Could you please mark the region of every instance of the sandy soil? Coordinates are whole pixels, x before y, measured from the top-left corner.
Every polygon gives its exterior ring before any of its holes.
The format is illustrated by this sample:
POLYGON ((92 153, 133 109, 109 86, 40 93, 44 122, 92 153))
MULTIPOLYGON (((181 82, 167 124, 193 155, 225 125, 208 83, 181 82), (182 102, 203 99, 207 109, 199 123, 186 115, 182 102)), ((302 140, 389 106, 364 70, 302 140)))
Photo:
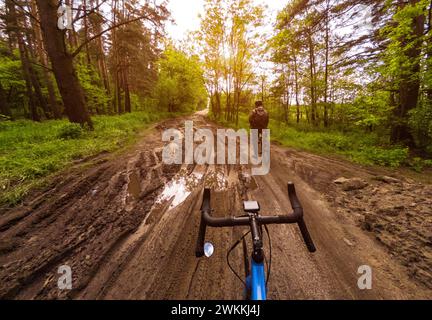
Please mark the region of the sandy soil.
MULTIPOLYGON (((241 201, 248 199, 259 200, 263 212, 270 214, 290 213, 290 204, 286 194, 287 181, 294 181, 303 204, 307 223, 318 250, 315 254, 307 253, 296 226, 271 226, 272 254, 272 270, 268 290, 270 299, 428 299, 432 298, 432 187, 381 169, 365 168, 342 161, 272 146, 271 174, 260 177, 250 177, 250 167, 241 165, 223 166, 167 166, 161 162, 161 133, 164 128, 182 128, 186 117, 162 122, 148 132, 137 145, 121 155, 102 155, 93 160, 86 170, 78 166, 56 178, 46 190, 35 192, 18 208, 0 210, 0 298, 6 299, 242 299, 242 286, 226 265, 226 253, 231 246, 247 229, 208 229, 207 238, 216 247, 212 258, 196 259, 194 253, 200 216, 201 195, 205 185, 212 187, 212 205, 216 216, 241 214, 241 201), (69 291, 57 289, 58 269, 62 265, 70 265, 73 275, 73 289, 69 291), (369 265, 373 271, 373 290, 360 290, 357 285, 360 265, 369 265)), ((197 127, 216 128, 201 113, 191 117, 197 127)), ((232 264, 242 273, 242 257, 240 248, 231 255, 232 264)))

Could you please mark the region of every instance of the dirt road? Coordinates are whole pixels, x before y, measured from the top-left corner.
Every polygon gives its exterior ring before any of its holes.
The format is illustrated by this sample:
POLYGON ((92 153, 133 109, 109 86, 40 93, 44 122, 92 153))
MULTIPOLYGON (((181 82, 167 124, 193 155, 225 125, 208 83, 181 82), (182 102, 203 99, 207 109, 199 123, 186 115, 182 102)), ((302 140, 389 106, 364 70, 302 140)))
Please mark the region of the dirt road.
MULTIPOLYGON (((401 177, 389 177, 387 172, 368 169, 337 160, 272 146, 271 174, 252 178, 248 166, 167 166, 161 162, 161 131, 166 128, 182 128, 187 117, 163 122, 146 133, 138 144, 123 154, 103 155, 90 160, 85 169, 78 165, 55 179, 46 190, 33 194, 18 208, 0 211, 0 298, 16 299, 242 299, 242 286, 226 266, 226 251, 245 232, 245 228, 208 230, 207 239, 216 247, 212 258, 195 259, 194 252, 199 221, 199 210, 204 184, 212 187, 212 205, 215 215, 240 214, 241 200, 254 199, 259 201, 264 212, 282 214, 289 211, 290 205, 286 195, 286 182, 294 181, 305 210, 306 220, 318 251, 314 254, 307 253, 296 226, 272 226, 273 261, 269 290, 269 299, 428 299, 432 297, 432 220, 432 187, 401 177), (363 264, 373 269, 373 290, 359 290, 357 269, 363 264), (73 278, 73 290, 58 290, 58 268, 63 265, 71 266, 73 278)), ((199 114, 191 117, 196 127, 216 128, 199 114)), ((231 257, 232 264, 241 272, 241 257, 239 249, 231 257)))

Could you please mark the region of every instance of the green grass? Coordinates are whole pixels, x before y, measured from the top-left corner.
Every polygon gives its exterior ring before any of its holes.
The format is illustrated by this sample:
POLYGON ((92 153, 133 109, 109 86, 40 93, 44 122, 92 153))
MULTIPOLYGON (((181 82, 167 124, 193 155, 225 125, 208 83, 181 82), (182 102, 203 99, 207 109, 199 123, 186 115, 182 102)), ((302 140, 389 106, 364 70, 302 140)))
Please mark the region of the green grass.
POLYGON ((354 162, 367 165, 376 165, 394 167, 398 167, 407 161, 409 153, 408 148, 396 146, 388 146, 381 142, 379 137, 374 134, 355 132, 344 133, 336 131, 324 132, 310 132, 300 131, 294 128, 272 126, 272 138, 276 141, 280 142, 282 145, 319 153, 333 155, 335 154, 340 155, 354 162))
POLYGON ((55 120, 38 123, 26 120, 0 122, 0 205, 13 205, 21 201, 24 196, 33 188, 42 185, 49 175, 58 172, 71 165, 73 161, 87 158, 103 152, 112 152, 128 145, 133 142, 140 130, 161 119, 168 116, 164 114, 152 114, 141 112, 137 112, 118 116, 99 116, 93 117, 95 130, 91 131, 84 130, 78 125, 70 123, 66 120, 55 120))
MULTIPOLYGON (((367 165, 376 165, 392 167, 397 167, 409 163, 409 152, 408 148, 397 146, 391 146, 384 137, 376 133, 366 133, 362 131, 352 131, 344 133, 336 130, 328 130, 302 125, 291 124, 287 125, 279 121, 271 120, 269 127, 271 131, 271 140, 279 143, 284 146, 325 155, 338 155, 356 163, 367 165)), ((224 121, 218 121, 222 125, 236 129, 241 128, 249 128, 248 118, 245 114, 240 115, 238 128, 231 123, 224 121)))

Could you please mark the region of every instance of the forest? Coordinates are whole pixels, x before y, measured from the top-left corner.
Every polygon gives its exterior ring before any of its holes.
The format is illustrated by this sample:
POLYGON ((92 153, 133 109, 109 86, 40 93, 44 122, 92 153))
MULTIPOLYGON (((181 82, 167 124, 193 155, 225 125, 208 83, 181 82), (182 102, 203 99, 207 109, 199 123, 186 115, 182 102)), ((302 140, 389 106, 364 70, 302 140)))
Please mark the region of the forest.
POLYGON ((111 0, 0 0, 0 186, 5 190, 24 183, 26 187, 4 197, 13 202, 28 190, 34 180, 59 170, 72 161, 115 149, 132 139, 141 128, 165 118, 192 113, 210 106, 210 118, 228 127, 248 127, 247 117, 256 100, 262 100, 271 117, 272 139, 288 146, 315 152, 341 156, 363 164, 395 167, 404 166, 419 171, 432 166, 432 4, 429 0, 290 0, 275 16, 269 14, 265 3, 251 0, 205 0, 199 30, 192 30, 184 41, 176 41, 166 32, 166 26, 173 21, 167 1, 111 0))
POLYGON ((169 49, 169 44, 164 35, 164 24, 169 18, 169 13, 164 5, 156 5, 149 1, 142 5, 140 1, 98 0, 68 1, 23 1, 7 0, 1 2, 0 62, 1 70, 0 104, 2 116, 9 119, 28 118, 34 121, 41 121, 49 119, 58 119, 65 116, 72 122, 92 126, 91 116, 105 114, 121 114, 148 108, 170 109, 168 111, 180 111, 184 108, 194 108, 205 100, 202 90, 194 90, 198 86, 202 86, 203 80, 197 61, 169 49), (164 88, 173 92, 172 100, 181 99, 180 104, 164 101, 165 105, 158 105, 159 100, 155 88, 161 89, 172 84, 176 88, 164 88), (197 92, 197 96, 175 97, 188 86, 193 87, 189 92, 197 92), (167 83, 165 76, 168 69, 176 74, 168 74, 176 83, 167 83), (58 27, 57 22, 62 18, 61 14, 66 15, 64 29, 58 27), (70 9, 70 28, 67 27, 69 14, 70 9), (66 9, 62 14, 59 10, 62 6, 66 9), (187 61, 179 65, 175 64, 187 61))
POLYGON ((0 185, 2 190, 0 202, 14 203, 49 174, 57 172, 74 161, 105 152, 113 151, 132 142, 142 128, 161 119, 204 108, 208 101, 200 60, 177 49, 166 36, 165 25, 171 19, 165 3, 157 4, 153 1, 87 0, 78 1, 74 0, 59 1, 53 0, 1 0, 0 6, 0 185))
POLYGON ((231 1, 208 0, 200 31, 197 35, 201 45, 208 90, 211 96, 211 106, 215 118, 238 126, 242 119, 241 114, 251 108, 254 99, 261 99, 271 111, 271 118, 276 121, 273 127, 273 137, 300 148, 320 149, 335 153, 345 154, 351 149, 348 156, 362 162, 396 166, 408 161, 417 169, 431 163, 420 159, 430 157, 432 150, 432 45, 431 37, 432 3, 426 0, 399 1, 383 0, 342 1, 338 0, 290 0, 273 23, 274 29, 265 37, 259 28, 265 23, 264 6, 255 6, 253 0, 231 1), (271 61, 270 70, 262 65, 271 61))

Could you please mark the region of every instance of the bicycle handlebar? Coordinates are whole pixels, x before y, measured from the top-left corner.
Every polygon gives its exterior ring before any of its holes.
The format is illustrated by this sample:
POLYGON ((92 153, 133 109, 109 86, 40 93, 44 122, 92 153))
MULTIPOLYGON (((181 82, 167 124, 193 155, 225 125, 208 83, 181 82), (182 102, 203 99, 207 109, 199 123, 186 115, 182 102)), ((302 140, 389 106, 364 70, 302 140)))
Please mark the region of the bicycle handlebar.
MULTIPOLYGON (((313 253, 317 250, 309 233, 303 218, 303 209, 297 196, 294 184, 290 182, 288 185, 288 196, 292 205, 293 213, 289 215, 277 216, 256 216, 255 219, 259 225, 280 224, 290 224, 297 223, 304 241, 309 251, 313 253)), ((204 254, 204 245, 206 230, 206 226, 215 227, 251 226, 251 217, 233 217, 217 218, 210 215, 211 210, 210 203, 210 189, 204 189, 203 200, 201 208, 201 213, 202 213, 199 232, 196 249, 196 257, 202 257, 204 254)))

